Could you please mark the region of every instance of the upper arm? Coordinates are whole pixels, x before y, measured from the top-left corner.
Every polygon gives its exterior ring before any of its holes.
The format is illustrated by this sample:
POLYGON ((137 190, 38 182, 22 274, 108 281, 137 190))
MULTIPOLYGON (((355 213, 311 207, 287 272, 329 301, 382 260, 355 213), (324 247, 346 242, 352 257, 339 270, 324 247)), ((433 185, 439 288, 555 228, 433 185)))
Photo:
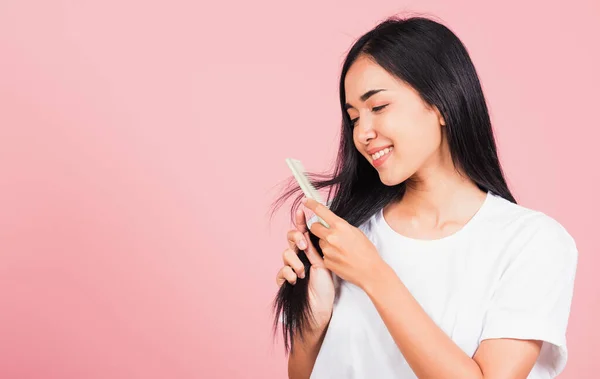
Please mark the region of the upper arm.
POLYGON ((536 340, 524 340, 504 338, 498 339, 488 339, 481 342, 473 358, 480 368, 483 374, 483 379, 526 379, 534 365, 540 353, 542 345, 542 341, 536 340))

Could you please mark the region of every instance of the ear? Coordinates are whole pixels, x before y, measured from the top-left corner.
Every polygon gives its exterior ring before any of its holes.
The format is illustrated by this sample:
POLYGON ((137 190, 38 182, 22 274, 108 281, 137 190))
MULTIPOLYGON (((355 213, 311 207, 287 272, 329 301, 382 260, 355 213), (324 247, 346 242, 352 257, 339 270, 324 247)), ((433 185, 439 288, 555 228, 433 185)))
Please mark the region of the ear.
POLYGON ((434 107, 436 115, 437 115, 439 124, 442 126, 445 126, 446 124, 446 123, 441 113, 437 107, 434 107))

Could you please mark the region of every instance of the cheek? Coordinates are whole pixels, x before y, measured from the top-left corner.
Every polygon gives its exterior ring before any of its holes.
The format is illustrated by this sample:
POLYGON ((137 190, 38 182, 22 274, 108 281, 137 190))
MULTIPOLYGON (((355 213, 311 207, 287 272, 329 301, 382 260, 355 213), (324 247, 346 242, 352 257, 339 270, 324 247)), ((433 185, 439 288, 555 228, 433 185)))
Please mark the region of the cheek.
POLYGON ((439 146, 441 142, 441 127, 437 123, 437 119, 433 118, 428 115, 420 114, 412 114, 404 117, 398 116, 385 125, 390 125, 386 131, 386 133, 393 142, 397 150, 398 154, 418 159, 429 154, 439 146))
POLYGON ((360 147, 360 145, 358 137, 357 129, 355 128, 352 135, 354 145, 356 149, 360 151, 359 145, 360 147))
POLYGON ((441 127, 437 123, 430 120, 425 119, 420 123, 418 124, 416 128, 414 128, 414 137, 420 141, 420 145, 427 147, 436 147, 440 145, 441 139, 441 127))

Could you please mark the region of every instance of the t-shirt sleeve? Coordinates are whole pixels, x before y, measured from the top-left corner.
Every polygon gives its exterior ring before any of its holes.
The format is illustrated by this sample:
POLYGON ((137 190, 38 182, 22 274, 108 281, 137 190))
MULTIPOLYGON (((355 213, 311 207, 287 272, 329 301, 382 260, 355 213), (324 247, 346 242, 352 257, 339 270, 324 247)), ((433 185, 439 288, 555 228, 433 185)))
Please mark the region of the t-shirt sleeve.
POLYGON ((314 215, 308 219, 307 222, 307 227, 309 227, 310 228, 314 222, 316 222, 318 219, 317 215, 314 215))
POLYGON ((567 359, 566 332, 574 286, 574 282, 578 257, 578 251, 574 240, 558 222, 544 214, 527 236, 524 243, 519 244, 518 251, 499 279, 487 311, 480 340, 503 338, 543 340, 542 350, 533 370, 542 375, 538 377, 556 376, 564 369, 567 359))

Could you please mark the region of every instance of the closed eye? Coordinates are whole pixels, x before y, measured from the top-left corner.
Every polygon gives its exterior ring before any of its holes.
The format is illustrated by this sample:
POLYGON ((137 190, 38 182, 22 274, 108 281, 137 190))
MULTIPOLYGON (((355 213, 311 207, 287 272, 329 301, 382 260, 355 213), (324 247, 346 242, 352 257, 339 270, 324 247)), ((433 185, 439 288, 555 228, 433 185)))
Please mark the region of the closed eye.
MULTIPOLYGON (((377 112, 381 110, 390 104, 386 104, 381 106, 375 107, 371 110, 374 112, 377 112)), ((350 125, 353 126, 354 126, 356 122, 359 118, 358 117, 356 118, 351 120, 350 125)))

